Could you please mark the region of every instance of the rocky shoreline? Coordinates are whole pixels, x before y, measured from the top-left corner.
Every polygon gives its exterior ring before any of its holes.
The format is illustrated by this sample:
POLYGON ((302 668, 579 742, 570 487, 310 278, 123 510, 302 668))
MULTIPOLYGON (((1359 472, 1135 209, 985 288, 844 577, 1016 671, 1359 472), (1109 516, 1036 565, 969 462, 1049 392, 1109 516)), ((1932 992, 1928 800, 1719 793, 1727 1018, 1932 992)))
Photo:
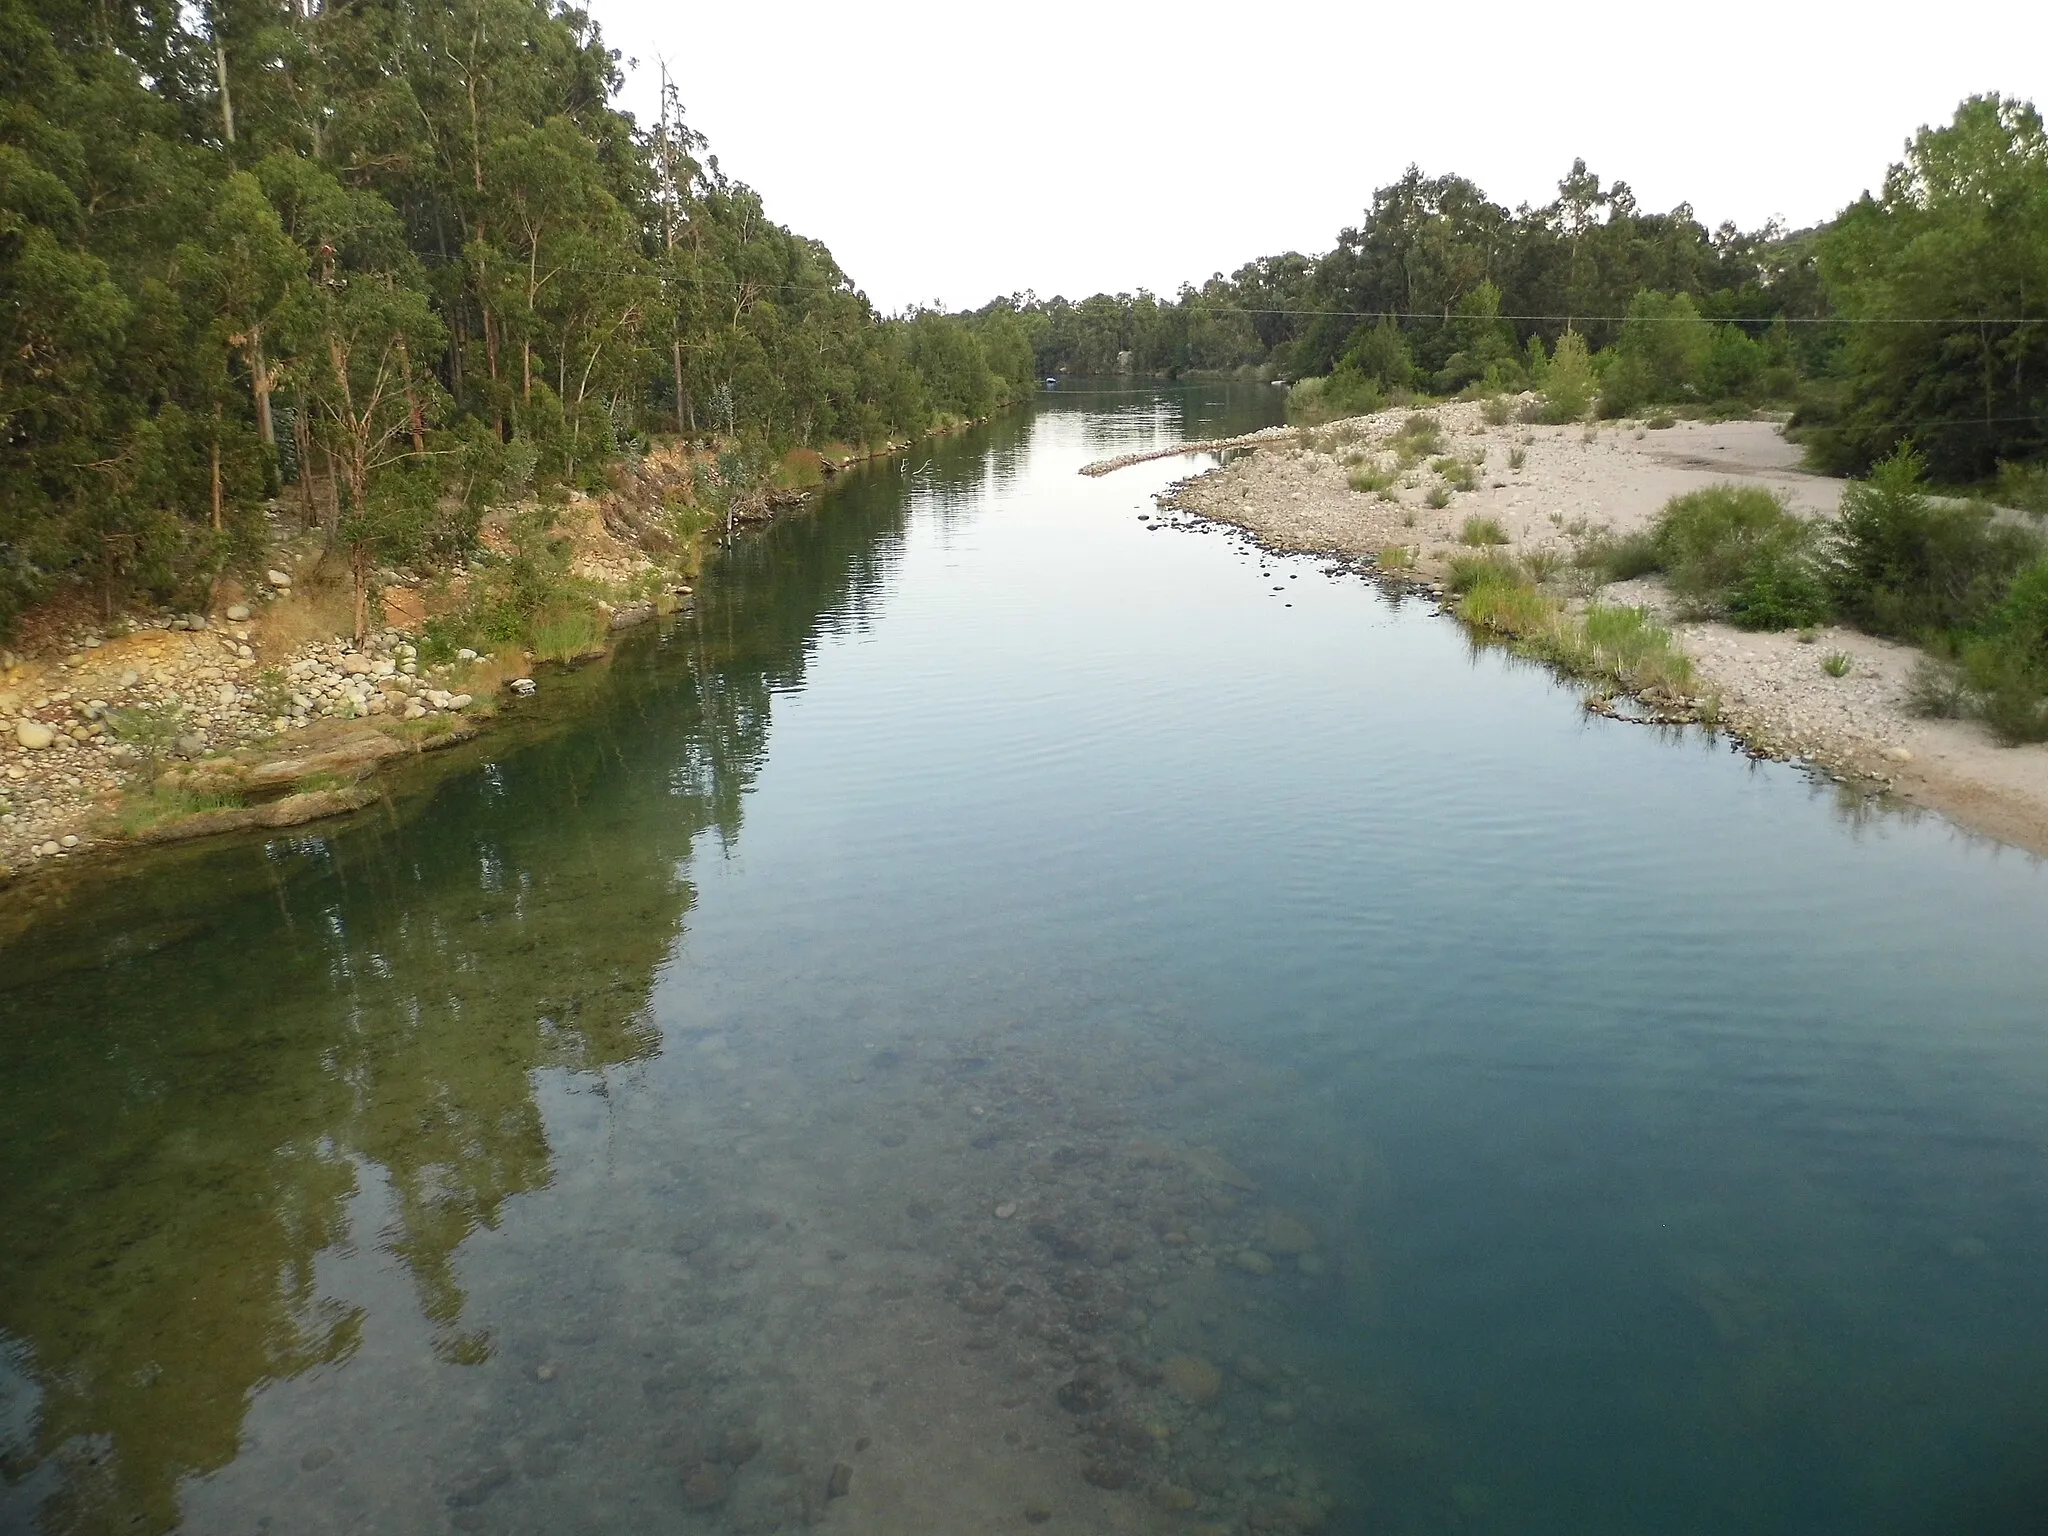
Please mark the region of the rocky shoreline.
MULTIPOLYGON (((1762 483, 1802 516, 1832 516, 1842 484, 1801 470, 1798 450, 1768 421, 1680 422, 1659 431, 1633 421, 1562 427, 1489 420, 1482 403, 1460 402, 1433 407, 1445 454, 1472 465, 1470 488, 1453 492, 1428 465, 1374 490, 1353 489, 1357 460, 1391 444, 1412 412, 1392 411, 1256 442, 1218 468, 1179 482, 1160 497, 1162 508, 1241 530, 1270 552, 1331 556, 1393 588, 1444 601, 1449 562, 1462 552, 1468 519, 1494 523, 1510 554, 1548 568, 1569 569, 1580 540, 1597 530, 1623 534, 1645 526, 1671 497, 1720 482, 1762 483)), ((1681 618, 1660 581, 1648 579, 1609 586, 1601 597, 1644 607, 1669 626, 1699 678, 1693 707, 1605 708, 1619 718, 1665 723, 1685 717, 1713 723, 1752 756, 1800 763, 1851 791, 1937 812, 1966 830, 2048 857, 2048 747, 2004 748, 1976 723, 1918 718, 1908 707, 1908 684, 1918 650, 1837 627, 1808 634, 1757 632, 1681 618), (1830 656, 1847 657, 1847 671, 1837 678, 1821 665, 1830 656)))

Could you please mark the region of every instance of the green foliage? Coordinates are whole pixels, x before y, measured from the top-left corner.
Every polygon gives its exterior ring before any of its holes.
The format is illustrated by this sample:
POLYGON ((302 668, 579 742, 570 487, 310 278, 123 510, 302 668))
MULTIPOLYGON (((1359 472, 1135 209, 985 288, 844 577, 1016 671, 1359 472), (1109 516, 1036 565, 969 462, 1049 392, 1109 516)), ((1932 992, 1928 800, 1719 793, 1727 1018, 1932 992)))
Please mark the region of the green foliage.
POLYGON ((1867 193, 1819 236, 1818 253, 1833 301, 1847 321, 1834 367, 1843 387, 1802 413, 1815 460, 1833 471, 1862 472, 1908 438, 1918 444, 1932 473, 1952 483, 1972 483, 1992 473, 2000 460, 2026 461, 2048 452, 2048 327, 2039 323, 2041 294, 2048 293, 2048 135, 2033 105, 1993 95, 1963 101, 1950 125, 1919 130, 1875 197, 1867 193))
POLYGON ((1847 676, 1854 666, 1854 659, 1849 653, 1837 650, 1829 653, 1822 659, 1821 668, 1824 674, 1832 678, 1839 679, 1847 676))
POLYGON ((2048 461, 2027 464, 2002 461, 1998 467, 1997 498, 2001 504, 2030 513, 2037 517, 2048 517, 2048 461))
POLYGON ((1511 471, 1518 471, 1525 467, 1526 461, 1526 450, 1518 446, 1510 450, 1508 461, 1508 466, 1511 471))
POLYGON ((1418 412, 1407 417, 1396 431, 1390 442, 1405 463, 1413 463, 1425 457, 1441 452, 1443 444, 1441 427, 1434 415, 1418 412))
POLYGON ((527 642, 535 657, 542 661, 567 662, 601 650, 607 627, 603 616, 591 604, 559 599, 545 604, 532 615, 528 622, 527 642))
POLYGON ((1452 486, 1440 483, 1431 487, 1424 498, 1427 505, 1433 509, 1440 509, 1449 505, 1454 493, 1452 486))
POLYGON ((174 754, 185 725, 182 705, 174 703, 138 704, 109 711, 105 718, 110 734, 133 751, 136 779, 145 786, 154 785, 162 770, 165 760, 174 754))
POLYGON ((1345 365, 1326 377, 1299 380, 1289 391, 1288 412, 1290 419, 1307 424, 1318 424, 1343 418, 1373 414, 1384 407, 1385 400, 1377 381, 1345 365))
MULTIPOLYGON (((1676 595, 1701 611, 1726 613, 1733 621, 1747 628, 1791 628, 1824 620, 1828 611, 1827 593, 1815 561, 1813 525, 1793 514, 1776 494, 1755 486, 1719 485, 1673 498, 1660 513, 1648 534, 1647 552, 1676 595)), ((1643 546, 1621 546, 1611 557, 1610 569, 1644 554, 1643 546)))
POLYGON ((1598 385, 1585 339, 1577 331, 1567 330, 1559 339, 1544 376, 1541 419, 1552 424, 1566 424, 1582 420, 1592 405, 1598 385))
POLYGON ((1505 556, 1491 554, 1453 558, 1451 590, 1460 593, 1458 613, 1478 633, 1509 643, 1520 653, 1552 663, 1568 673, 1640 692, 1652 690, 1681 694, 1692 688, 1693 672, 1689 659, 1677 650, 1672 637, 1641 608, 1595 603, 1577 616, 1505 556))
POLYGON ((1835 602, 1843 614, 1865 631, 1909 638, 1977 627, 1999 606, 2015 573, 2038 557, 2043 543, 2037 534, 1998 520, 1986 506, 1938 504, 1926 491, 1925 462, 1913 447, 1905 444, 1875 465, 1867 478, 1845 489, 1831 547, 1828 575, 1835 602))
POLYGON ((1611 418, 1634 414, 1644 404, 1695 399, 1713 340, 1692 296, 1683 292, 1667 294, 1644 290, 1633 297, 1611 362, 1601 382, 1600 414, 1611 418))
POLYGON ((1511 542, 1497 520, 1475 516, 1466 517, 1460 532, 1460 542, 1471 547, 1503 546, 1511 542))

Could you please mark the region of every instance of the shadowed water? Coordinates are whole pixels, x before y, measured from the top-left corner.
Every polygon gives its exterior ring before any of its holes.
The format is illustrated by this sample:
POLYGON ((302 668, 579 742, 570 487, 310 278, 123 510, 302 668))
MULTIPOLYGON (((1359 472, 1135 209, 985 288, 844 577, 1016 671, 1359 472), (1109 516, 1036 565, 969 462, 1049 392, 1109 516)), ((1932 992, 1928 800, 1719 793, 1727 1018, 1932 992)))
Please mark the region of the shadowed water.
POLYGON ((1187 460, 1081 480, 1088 459, 1272 420, 1270 390, 1091 386, 849 477, 819 507, 732 551, 692 614, 545 688, 505 730, 394 782, 392 801, 345 824, 139 859, 0 933, 0 1530, 959 1532, 2021 1533, 2048 1525, 2048 1007, 2042 1006, 2048 887, 2036 862, 1730 753, 1725 743, 1584 716, 1568 691, 1352 577, 1139 517, 1187 460))

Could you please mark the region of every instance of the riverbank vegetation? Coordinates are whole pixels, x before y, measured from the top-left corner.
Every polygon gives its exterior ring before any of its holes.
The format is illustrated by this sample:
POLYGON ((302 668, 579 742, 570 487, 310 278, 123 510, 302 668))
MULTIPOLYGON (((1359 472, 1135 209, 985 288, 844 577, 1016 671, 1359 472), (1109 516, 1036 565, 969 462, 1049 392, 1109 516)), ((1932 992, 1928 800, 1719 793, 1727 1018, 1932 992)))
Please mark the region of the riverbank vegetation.
POLYGON ((836 459, 985 414, 1034 386, 1030 347, 1015 316, 879 315, 823 245, 772 222, 756 192, 726 174, 666 88, 659 121, 643 125, 611 105, 620 68, 587 14, 538 0, 305 8, 284 0, 221 0, 204 7, 0 0, 0 300, 0 422, 0 637, 28 604, 69 590, 108 612, 133 599, 195 607, 224 570, 258 569, 281 515, 314 528, 353 586, 359 634, 377 569, 399 563, 451 568, 473 552, 487 508, 506 503, 557 506, 669 435, 700 446, 712 486, 769 489, 789 448, 831 448, 836 459))
POLYGON ((1809 629, 1831 622, 1921 646, 1928 656, 1913 692, 1924 715, 1978 717, 2008 744, 2048 740, 2048 543, 2036 529, 1979 501, 1938 497, 1929 491, 1923 455, 1902 446, 1845 489, 1838 517, 1819 523, 1797 516, 1773 493, 1756 487, 1717 486, 1674 498, 1647 529, 1624 538, 1592 538, 1581 545, 1580 562, 1606 581, 1659 573, 1690 617, 1719 618, 1746 629, 1809 629))
POLYGON ((1865 193, 1828 224, 1809 229, 1706 227, 1686 203, 1662 214, 1642 209, 1631 189, 1575 163, 1548 204, 1507 209, 1463 176, 1408 173, 1376 192, 1363 220, 1323 254, 1266 256, 1165 300, 1147 294, 1002 301, 983 312, 1018 316, 1031 340, 1038 372, 1171 374, 1251 368, 1292 382, 1295 414, 1311 424, 1429 397, 1541 391, 1540 419, 1745 414, 1768 408, 1788 414, 1819 469, 1862 474, 1910 439, 1940 483, 1994 488, 2007 505, 2048 510, 2048 134, 2032 104, 1985 95, 1964 101, 1949 125, 1921 128, 1875 193, 1865 193))

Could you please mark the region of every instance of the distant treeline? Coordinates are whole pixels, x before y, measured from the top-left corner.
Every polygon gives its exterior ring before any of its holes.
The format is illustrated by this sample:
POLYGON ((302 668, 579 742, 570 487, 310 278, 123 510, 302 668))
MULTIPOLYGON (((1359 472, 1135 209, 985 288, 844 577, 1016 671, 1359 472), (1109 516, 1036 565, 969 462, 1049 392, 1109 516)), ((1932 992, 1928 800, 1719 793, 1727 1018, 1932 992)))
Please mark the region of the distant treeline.
POLYGON ((1625 183, 1606 183, 1577 161, 1550 203, 1508 210, 1461 176, 1426 177, 1416 168, 1377 192, 1361 225, 1343 230, 1326 254, 1267 256, 1164 300, 1147 293, 1044 300, 1026 294, 985 307, 982 317, 1015 316, 1027 328, 1038 373, 1174 373, 1257 368, 1284 379, 1318 378, 1325 408, 1365 408, 1401 392, 1495 392, 1541 386, 1561 342, 1589 353, 1588 399, 1610 416, 1662 405, 1728 410, 1772 403, 1793 407, 1820 463, 1858 471, 1910 439, 1942 478, 1967 483, 2048 452, 2048 140, 2034 106, 1994 96, 1965 100, 1949 126, 1922 129, 1881 185, 1818 229, 1705 227, 1686 204, 1665 213, 1644 212, 1625 183))
POLYGON ((757 193, 725 176, 666 88, 660 122, 642 125, 612 107, 619 67, 585 13, 544 0, 373 0, 339 6, 308 0, 0 0, 0 633, 24 605, 66 584, 88 584, 110 602, 136 592, 178 598, 262 542, 265 500, 295 482, 354 563, 447 557, 468 548, 489 500, 596 481, 610 459, 662 431, 742 445, 756 461, 793 444, 871 444, 988 410, 1036 382, 1028 340, 1014 316, 881 318, 821 245, 768 220, 757 193))

